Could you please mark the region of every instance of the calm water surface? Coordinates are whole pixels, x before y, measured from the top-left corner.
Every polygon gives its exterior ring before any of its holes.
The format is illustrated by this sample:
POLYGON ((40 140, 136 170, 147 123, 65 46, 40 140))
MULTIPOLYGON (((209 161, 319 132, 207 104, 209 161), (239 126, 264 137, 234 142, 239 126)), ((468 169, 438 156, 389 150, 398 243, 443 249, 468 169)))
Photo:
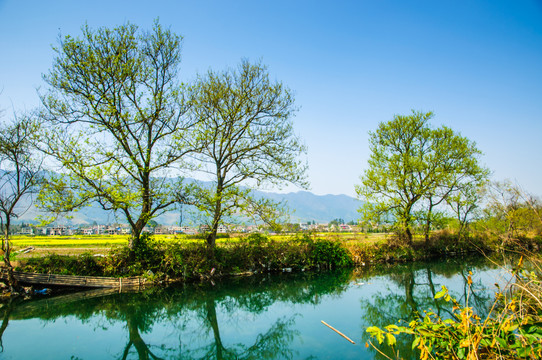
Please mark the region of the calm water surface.
MULTIPOLYGON (((366 348, 365 327, 373 325, 384 326, 400 319, 409 320, 418 311, 431 308, 445 317, 450 312, 446 304, 433 300, 433 295, 445 284, 456 298, 469 301, 483 315, 492 303, 496 282, 503 284, 506 278, 504 271, 496 265, 484 259, 452 259, 436 262, 389 266, 356 271, 323 273, 279 274, 224 280, 218 282, 163 289, 152 289, 146 292, 103 295, 99 293, 74 294, 5 306, 0 311, 2 323, 0 330, 0 359, 322 359, 378 359, 378 354, 371 348, 366 348), (322 324, 322 319, 350 337, 356 344, 352 344, 322 324), (469 270, 473 272, 474 292, 468 293, 467 279, 469 270)), ((409 340, 405 338, 399 342, 399 351, 407 358, 412 357, 409 340)))

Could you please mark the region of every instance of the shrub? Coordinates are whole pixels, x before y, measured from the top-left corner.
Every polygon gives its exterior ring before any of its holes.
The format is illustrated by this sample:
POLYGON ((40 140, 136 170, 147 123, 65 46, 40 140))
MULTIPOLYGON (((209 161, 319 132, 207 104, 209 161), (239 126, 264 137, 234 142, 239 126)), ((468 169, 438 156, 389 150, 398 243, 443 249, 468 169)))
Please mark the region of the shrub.
POLYGON ((345 267, 349 267, 353 265, 353 261, 347 249, 346 249, 337 241, 325 239, 319 239, 310 243, 309 254, 309 263, 311 266, 319 266, 331 269, 345 267))

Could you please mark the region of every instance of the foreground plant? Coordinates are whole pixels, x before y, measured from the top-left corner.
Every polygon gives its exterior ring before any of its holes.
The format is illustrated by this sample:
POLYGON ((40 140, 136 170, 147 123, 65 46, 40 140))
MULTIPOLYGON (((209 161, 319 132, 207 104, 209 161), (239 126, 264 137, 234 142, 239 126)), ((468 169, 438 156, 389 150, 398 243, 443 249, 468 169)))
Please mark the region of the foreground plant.
MULTIPOLYGON (((469 305, 468 296, 463 307, 451 296, 445 286, 435 295, 435 299, 443 299, 452 305, 452 318, 445 319, 432 312, 427 312, 421 317, 410 322, 407 326, 389 325, 382 329, 375 326, 367 328, 367 332, 381 344, 385 343, 393 348, 397 341, 396 336, 402 334, 413 335, 412 349, 419 349, 419 359, 542 359, 542 285, 538 261, 531 264, 537 270, 529 271, 523 268, 522 257, 517 268, 512 273, 516 281, 508 284, 504 291, 496 293, 496 299, 487 317, 483 318, 477 315, 469 305)), ((371 342, 373 347, 386 358, 390 358, 371 342)), ((470 295, 472 281, 470 273, 468 281, 470 295)), ((395 358, 401 358, 399 353, 394 350, 395 358)))

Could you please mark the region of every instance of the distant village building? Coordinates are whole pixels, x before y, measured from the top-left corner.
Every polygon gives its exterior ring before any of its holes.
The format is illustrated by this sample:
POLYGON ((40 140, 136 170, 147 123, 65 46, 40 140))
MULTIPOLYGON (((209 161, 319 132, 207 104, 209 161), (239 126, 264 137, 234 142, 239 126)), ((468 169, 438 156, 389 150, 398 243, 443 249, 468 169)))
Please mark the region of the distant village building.
MULTIPOLYGON (((17 234, 24 235, 32 235, 39 234, 56 236, 67 235, 72 235, 75 233, 86 235, 127 235, 131 234, 131 228, 125 224, 110 224, 108 225, 99 225, 80 227, 75 230, 63 225, 51 226, 44 228, 39 228, 26 226, 17 231, 17 234)), ((295 226, 289 231, 293 232, 300 231, 314 231, 323 232, 330 231, 334 232, 338 231, 343 232, 357 232, 361 231, 359 225, 339 224, 318 224, 311 222, 307 223, 285 224, 295 226)), ((210 231, 210 225, 203 224, 198 227, 182 226, 157 226, 154 228, 147 226, 143 228, 142 233, 157 234, 157 235, 166 234, 182 234, 193 235, 210 231)), ((263 225, 236 225, 229 226, 222 224, 217 227, 217 234, 236 233, 258 233, 271 230, 263 225)))
POLYGON ((34 229, 35 228, 29 227, 22 227, 18 233, 18 234, 23 235, 33 235, 35 234, 34 229))
POLYGON ((248 231, 246 226, 242 225, 239 225, 230 230, 236 233, 246 233, 248 231))
POLYGON ((217 233, 224 234, 229 232, 228 227, 224 225, 219 225, 217 229, 217 233))
POLYGON ((180 234, 184 231, 182 231, 182 227, 178 226, 171 226, 167 229, 169 234, 180 234))
POLYGON ((170 232, 168 228, 164 226, 156 226, 154 229, 154 234, 159 235, 166 234, 170 234, 170 232))
POLYGON ((97 228, 85 228, 82 230, 84 235, 96 235, 97 233, 97 228))
POLYGON ((70 229, 69 229, 65 226, 56 226, 54 227, 50 227, 46 228, 46 235, 57 236, 67 235, 71 235, 72 233, 70 229))
POLYGON ((112 227, 110 226, 105 229, 105 234, 110 235, 118 235, 122 232, 121 231, 120 227, 112 227))
POLYGON ((182 226, 181 229, 182 233, 190 235, 194 235, 198 233, 198 231, 194 228, 186 226, 182 226))

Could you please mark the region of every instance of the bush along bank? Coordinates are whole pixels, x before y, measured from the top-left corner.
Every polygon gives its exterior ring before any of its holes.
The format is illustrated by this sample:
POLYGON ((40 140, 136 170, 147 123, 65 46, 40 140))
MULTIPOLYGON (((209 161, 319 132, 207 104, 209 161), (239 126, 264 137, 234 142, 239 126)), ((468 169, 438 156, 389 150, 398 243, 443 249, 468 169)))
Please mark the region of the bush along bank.
POLYGON ((213 261, 204 242, 164 242, 146 238, 133 257, 127 247, 114 248, 106 257, 96 257, 90 254, 75 256, 52 255, 22 260, 17 270, 30 272, 112 277, 145 276, 156 282, 179 280, 183 281, 231 275, 259 273, 264 272, 291 272, 311 270, 324 270, 368 266, 374 264, 415 261, 480 252, 488 253, 496 249, 487 239, 475 238, 460 240, 448 233, 441 233, 431 237, 431 243, 415 242, 413 246, 404 246, 392 237, 381 241, 343 241, 329 237, 325 238, 305 235, 278 240, 259 234, 253 234, 241 240, 222 243, 216 248, 213 261))

